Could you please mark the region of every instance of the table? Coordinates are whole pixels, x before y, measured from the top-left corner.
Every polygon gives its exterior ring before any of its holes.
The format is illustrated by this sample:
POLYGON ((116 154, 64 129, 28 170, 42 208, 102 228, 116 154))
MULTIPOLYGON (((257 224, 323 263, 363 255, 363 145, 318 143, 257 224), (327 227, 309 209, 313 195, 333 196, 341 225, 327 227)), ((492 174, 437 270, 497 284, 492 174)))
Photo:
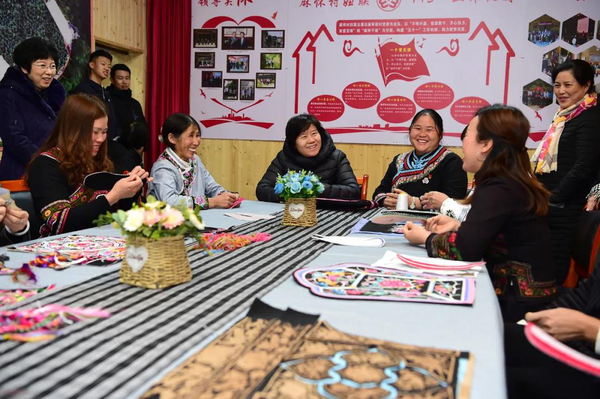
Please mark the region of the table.
MULTIPOLYGON (((51 282, 60 276, 56 292, 40 295, 40 303, 56 301, 66 305, 102 306, 118 312, 108 319, 68 327, 69 334, 50 343, 28 343, 0 342, 0 366, 4 371, 0 377, 0 396, 11 391, 18 397, 41 397, 46 394, 55 397, 137 397, 188 356, 201 348, 241 318, 251 298, 221 298, 217 293, 208 293, 206 282, 219 273, 243 273, 252 283, 252 293, 271 305, 282 309, 289 307, 302 312, 319 314, 334 327, 346 332, 408 344, 469 351, 476 356, 471 398, 506 398, 501 315, 489 276, 484 272, 477 277, 477 292, 474 306, 448 306, 431 304, 332 300, 315 296, 295 282, 290 275, 300 262, 304 266, 326 266, 347 261, 372 263, 389 250, 416 255, 424 255, 424 249, 410 246, 404 238, 386 238, 386 246, 382 248, 341 247, 305 239, 310 231, 332 235, 347 232, 358 216, 330 211, 320 211, 320 223, 315 227, 303 230, 278 226, 279 220, 248 225, 223 215, 232 210, 210 210, 202 213, 205 224, 212 227, 228 227, 239 224, 237 232, 256 231, 267 228, 275 229, 273 242, 256 244, 233 252, 216 255, 208 259, 196 253, 190 255, 195 285, 190 283, 157 292, 124 285, 117 282, 118 265, 106 268, 76 267, 62 271, 44 270, 38 273, 42 284, 51 282), (257 255, 275 261, 257 271, 243 261, 257 255), (204 313, 225 304, 228 311, 207 318, 204 313), (273 289, 261 280, 274 277, 282 284, 273 289)), ((244 201, 241 210, 254 213, 270 213, 282 210, 283 205, 244 201)), ((83 232, 101 235, 119 235, 115 229, 104 227, 83 232)), ((31 259, 34 255, 11 253, 11 262, 31 259)), ((0 278, 0 288, 6 287, 8 277, 0 278)))

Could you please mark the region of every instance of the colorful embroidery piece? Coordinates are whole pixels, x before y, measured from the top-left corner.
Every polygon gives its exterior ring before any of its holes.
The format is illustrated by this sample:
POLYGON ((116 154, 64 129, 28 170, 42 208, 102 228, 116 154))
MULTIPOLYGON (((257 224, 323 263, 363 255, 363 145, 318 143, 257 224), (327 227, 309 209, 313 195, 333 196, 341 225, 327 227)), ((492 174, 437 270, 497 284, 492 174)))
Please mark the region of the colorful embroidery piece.
POLYGON ((56 285, 50 285, 50 286, 38 289, 28 290, 23 290, 19 289, 15 290, 0 290, 0 307, 2 307, 14 304, 36 295, 40 293, 54 289, 56 285))
POLYGON ((86 264, 97 261, 108 262, 114 262, 122 260, 125 254, 126 246, 126 241, 122 238, 116 237, 85 235, 69 235, 71 236, 59 237, 44 241, 35 242, 30 244, 9 247, 9 250, 15 251, 50 255, 58 252, 66 258, 74 261, 84 257, 86 259, 79 264, 86 264))
POLYGON ((445 277, 422 274, 418 276, 396 270, 383 268, 359 263, 346 263, 328 267, 301 269, 295 272, 294 276, 300 284, 310 289, 313 294, 320 296, 337 299, 352 299, 423 302, 465 305, 466 304, 473 304, 475 297, 475 283, 473 278, 463 277, 445 277))
POLYGON ((58 305, 49 305, 39 308, 15 311, 4 311, 0 312, 0 338, 3 340, 12 340, 26 342, 35 342, 52 339, 60 333, 60 329, 73 323, 87 319, 104 318, 111 316, 109 312, 99 309, 72 308, 58 305))
POLYGON ((283 312, 257 301, 247 316, 145 393, 141 398, 204 398, 227 397, 262 398, 385 398, 408 397, 415 399, 428 398, 465 398, 469 396, 473 363, 473 357, 467 352, 418 347, 347 334, 334 329, 325 322, 316 320, 317 317, 290 310, 283 312), (258 307, 262 307, 262 314, 254 310, 258 307))
POLYGON ((271 235, 266 233, 259 233, 247 235, 239 235, 232 233, 220 233, 216 232, 214 233, 207 233, 203 234, 204 248, 207 251, 229 251, 241 248, 255 242, 269 241, 271 239, 271 235))

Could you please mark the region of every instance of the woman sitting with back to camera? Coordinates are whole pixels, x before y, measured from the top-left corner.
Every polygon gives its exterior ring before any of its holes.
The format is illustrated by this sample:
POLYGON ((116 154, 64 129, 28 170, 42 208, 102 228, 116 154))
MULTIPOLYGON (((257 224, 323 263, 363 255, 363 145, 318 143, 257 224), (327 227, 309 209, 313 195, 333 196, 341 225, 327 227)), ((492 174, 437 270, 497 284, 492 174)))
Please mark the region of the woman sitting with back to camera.
POLYGON ((477 188, 468 200, 472 206, 466 219, 462 223, 445 215, 439 215, 428 220, 425 228, 409 222, 404 228, 404 234, 411 244, 426 244, 428 256, 465 261, 478 261, 484 259, 497 294, 505 321, 519 321, 526 312, 538 310, 551 301, 558 291, 550 252, 550 233, 544 217, 548 209, 548 192, 533 176, 525 145, 530 129, 529 123, 521 111, 513 107, 496 105, 482 108, 470 123, 462 144, 464 153, 463 166, 465 171, 476 174, 477 188))
POLYGON ((161 140, 168 146, 154 164, 151 171, 152 181, 149 185, 149 193, 158 199, 172 206, 176 206, 182 202, 191 209, 197 205, 203 209, 216 208, 230 208, 239 198, 238 194, 229 192, 219 185, 205 167, 196 151, 200 144, 201 138, 200 127, 196 120, 187 114, 175 113, 168 117, 161 128, 161 140))
POLYGON ((284 175, 290 170, 300 171, 302 170, 311 171, 318 176, 325 189, 318 197, 325 198, 333 198, 356 199, 360 198, 360 191, 355 175, 345 154, 336 148, 331 137, 314 116, 307 114, 301 114, 291 118, 286 125, 286 135, 283 148, 273 160, 257 186, 256 195, 259 201, 280 202, 280 198, 274 191, 277 175, 284 175))
POLYGON ((408 194, 409 209, 424 209, 420 197, 431 191, 438 191, 445 194, 450 198, 463 199, 467 193, 467 174, 463 171, 461 158, 456 154, 443 147, 440 143, 443 137, 443 122, 441 117, 434 109, 423 109, 415 115, 409 128, 409 138, 414 150, 397 155, 390 164, 385 175, 374 192, 373 198, 376 203, 389 209, 395 209, 399 194, 404 193, 408 194))
POLYGON ((84 178, 92 173, 104 171, 113 172, 113 166, 107 155, 108 110, 101 100, 86 94, 76 94, 68 97, 58 115, 57 122, 49 138, 29 165, 27 178, 35 208, 42 220, 41 236, 48 236, 93 227, 94 220, 108 211, 121 200, 133 197, 142 189, 143 181, 149 174, 138 166, 129 173, 128 177, 120 179, 110 188, 104 189, 92 188, 84 186, 84 178))

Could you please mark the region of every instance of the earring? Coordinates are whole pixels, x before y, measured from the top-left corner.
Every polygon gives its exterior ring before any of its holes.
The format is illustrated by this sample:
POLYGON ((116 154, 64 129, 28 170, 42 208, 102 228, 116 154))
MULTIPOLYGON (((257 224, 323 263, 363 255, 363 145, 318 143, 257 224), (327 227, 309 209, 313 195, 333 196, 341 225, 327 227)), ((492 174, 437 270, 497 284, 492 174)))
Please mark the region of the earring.
POLYGON ((487 159, 486 158, 484 155, 483 159, 479 159, 479 158, 481 154, 481 152, 477 152, 476 157, 477 161, 482 162, 483 162, 487 159))

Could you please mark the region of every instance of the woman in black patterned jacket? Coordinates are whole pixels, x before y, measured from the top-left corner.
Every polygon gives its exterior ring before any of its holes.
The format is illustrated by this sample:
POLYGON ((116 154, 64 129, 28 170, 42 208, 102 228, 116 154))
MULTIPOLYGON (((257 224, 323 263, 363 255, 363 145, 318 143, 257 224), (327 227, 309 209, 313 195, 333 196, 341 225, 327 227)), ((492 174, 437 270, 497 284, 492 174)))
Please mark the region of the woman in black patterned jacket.
POLYGON ((553 70, 554 93, 560 107, 554 118, 551 126, 531 159, 536 177, 551 193, 549 200, 550 206, 547 219, 551 234, 553 261, 558 284, 562 283, 568 271, 572 238, 576 223, 586 203, 586 197, 594 184, 600 170, 600 108, 597 104, 597 95, 594 90, 594 68, 584 60, 572 60, 559 65, 553 70))
POLYGON ((325 198, 335 198, 356 199, 360 198, 360 191, 355 175, 345 154, 336 148, 331 137, 314 116, 307 114, 302 114, 291 118, 288 122, 286 128, 286 136, 283 148, 271 163, 263 177, 258 184, 256 190, 256 195, 259 201, 280 202, 280 197, 274 191, 277 175, 284 175, 290 170, 302 170, 311 171, 320 177, 320 181, 325 186, 325 190, 318 196, 325 198))

